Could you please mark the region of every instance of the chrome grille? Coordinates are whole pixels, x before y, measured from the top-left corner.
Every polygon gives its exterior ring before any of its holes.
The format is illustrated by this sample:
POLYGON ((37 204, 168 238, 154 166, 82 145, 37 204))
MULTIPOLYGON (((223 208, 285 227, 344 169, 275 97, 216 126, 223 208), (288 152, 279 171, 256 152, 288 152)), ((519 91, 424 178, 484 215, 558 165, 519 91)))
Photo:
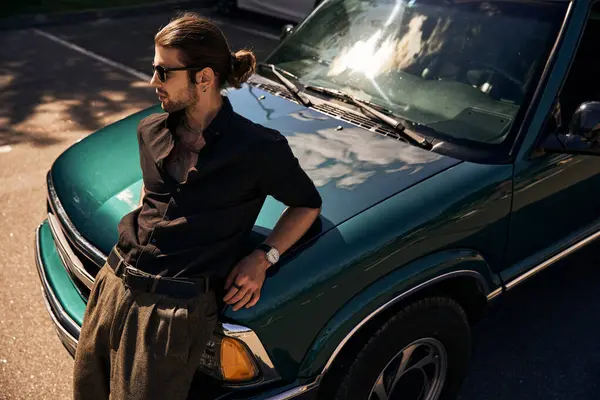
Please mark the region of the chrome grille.
POLYGON ((48 213, 48 220, 52 235, 56 245, 57 252, 68 272, 70 276, 80 282, 89 290, 92 288, 94 280, 93 276, 87 271, 79 257, 75 254, 63 232, 58 219, 52 213, 48 213))

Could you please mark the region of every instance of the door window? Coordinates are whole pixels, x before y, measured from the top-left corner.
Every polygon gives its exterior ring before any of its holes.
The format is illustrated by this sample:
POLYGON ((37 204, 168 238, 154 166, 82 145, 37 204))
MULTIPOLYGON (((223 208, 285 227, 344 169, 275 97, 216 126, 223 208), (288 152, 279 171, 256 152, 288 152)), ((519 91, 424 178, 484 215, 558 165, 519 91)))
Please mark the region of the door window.
POLYGON ((562 130, 566 130, 571 122, 572 115, 580 104, 587 101, 600 101, 600 39, 600 5, 596 5, 592 9, 576 54, 559 98, 560 114, 560 123, 562 130))

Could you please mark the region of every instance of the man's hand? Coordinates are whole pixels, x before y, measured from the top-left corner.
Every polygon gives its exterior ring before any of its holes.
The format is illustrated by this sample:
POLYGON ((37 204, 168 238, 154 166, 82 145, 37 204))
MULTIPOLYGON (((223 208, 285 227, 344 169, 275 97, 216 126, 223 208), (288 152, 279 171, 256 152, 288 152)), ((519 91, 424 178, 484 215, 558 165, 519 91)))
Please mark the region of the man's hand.
POLYGON ((226 279, 225 288, 228 292, 223 299, 225 303, 230 305, 235 304, 232 311, 236 311, 245 306, 247 308, 254 306, 258 301, 260 297, 260 293, 266 276, 266 271, 269 266, 264 253, 260 250, 256 250, 241 260, 231 271, 226 279))
MULTIPOLYGON (((247 308, 254 306, 259 300, 269 264, 263 251, 257 249, 238 263, 232 270, 226 280, 225 287, 228 291, 224 298, 224 302, 230 305, 235 304, 233 311, 236 311, 245 306, 247 308)), ((266 239, 264 243, 277 249, 281 255, 302 237, 318 216, 321 208, 294 208, 290 207, 285 210, 270 234, 266 239)))

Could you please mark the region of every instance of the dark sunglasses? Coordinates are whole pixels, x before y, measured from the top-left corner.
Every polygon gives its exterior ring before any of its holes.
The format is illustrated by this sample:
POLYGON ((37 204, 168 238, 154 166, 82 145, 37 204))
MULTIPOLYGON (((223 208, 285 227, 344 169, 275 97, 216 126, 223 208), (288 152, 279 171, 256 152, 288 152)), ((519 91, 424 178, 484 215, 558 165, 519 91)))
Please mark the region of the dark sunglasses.
POLYGON ((167 73, 171 71, 193 70, 198 70, 202 68, 196 67, 185 67, 167 68, 157 65, 152 64, 152 68, 156 73, 160 81, 164 83, 167 79, 167 73))

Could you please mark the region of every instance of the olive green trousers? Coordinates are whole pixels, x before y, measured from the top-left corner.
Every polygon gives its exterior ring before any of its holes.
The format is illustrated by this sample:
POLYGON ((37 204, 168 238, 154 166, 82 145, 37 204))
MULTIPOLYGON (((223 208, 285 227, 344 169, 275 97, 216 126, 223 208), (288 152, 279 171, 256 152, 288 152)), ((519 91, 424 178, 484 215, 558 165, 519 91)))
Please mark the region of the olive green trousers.
POLYGON ((84 317, 83 324, 75 356, 74 371, 74 400, 110 399, 115 400, 186 399, 194 374, 217 322, 217 306, 214 292, 210 291, 188 299, 169 297, 153 293, 133 291, 125 287, 121 280, 109 266, 105 265, 98 274, 90 294, 84 317))

